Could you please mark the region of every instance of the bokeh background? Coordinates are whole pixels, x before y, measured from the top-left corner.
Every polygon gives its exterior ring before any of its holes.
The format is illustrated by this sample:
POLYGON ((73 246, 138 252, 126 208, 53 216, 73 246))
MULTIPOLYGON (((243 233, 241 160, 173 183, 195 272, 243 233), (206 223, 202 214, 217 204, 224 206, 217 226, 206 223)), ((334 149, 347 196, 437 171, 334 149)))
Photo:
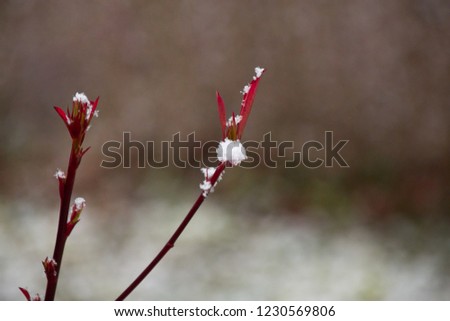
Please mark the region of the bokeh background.
POLYGON ((68 243, 57 298, 67 300, 113 300, 159 250, 198 195, 201 172, 195 168, 138 169, 135 152, 131 168, 101 169, 101 145, 110 140, 121 140, 122 132, 131 132, 133 140, 160 142, 170 140, 177 131, 184 137, 193 131, 199 141, 219 140, 220 130, 215 99, 215 90, 219 89, 229 110, 238 111, 242 88, 249 80, 256 66, 266 67, 244 138, 258 141, 270 130, 273 139, 294 141, 297 152, 307 140, 323 141, 325 131, 333 131, 335 140, 349 139, 341 154, 351 167, 308 169, 302 166, 294 169, 279 168, 232 169, 197 214, 172 251, 130 298, 136 300, 262 300, 450 300, 450 206, 449 202, 450 180, 450 4, 444 0, 344 1, 9 1, 0 2, 0 300, 22 300, 18 285, 43 295, 45 283, 40 262, 53 251, 59 201, 54 171, 66 168, 70 144, 68 133, 52 107, 68 107, 75 92, 84 92, 92 99, 100 95, 100 117, 94 121, 85 143, 91 146, 79 169, 74 196, 83 196, 89 204, 68 243))

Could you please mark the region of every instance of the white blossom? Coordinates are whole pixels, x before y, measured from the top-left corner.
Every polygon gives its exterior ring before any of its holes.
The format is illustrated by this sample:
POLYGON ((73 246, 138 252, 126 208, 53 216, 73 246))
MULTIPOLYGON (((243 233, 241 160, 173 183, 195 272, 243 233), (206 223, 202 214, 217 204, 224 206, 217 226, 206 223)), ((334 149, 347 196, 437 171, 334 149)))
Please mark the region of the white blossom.
POLYGON ((228 161, 234 166, 239 165, 243 160, 247 159, 246 153, 244 147, 239 140, 234 141, 227 138, 225 140, 219 143, 219 147, 217 149, 217 156, 219 161, 224 162, 228 161))

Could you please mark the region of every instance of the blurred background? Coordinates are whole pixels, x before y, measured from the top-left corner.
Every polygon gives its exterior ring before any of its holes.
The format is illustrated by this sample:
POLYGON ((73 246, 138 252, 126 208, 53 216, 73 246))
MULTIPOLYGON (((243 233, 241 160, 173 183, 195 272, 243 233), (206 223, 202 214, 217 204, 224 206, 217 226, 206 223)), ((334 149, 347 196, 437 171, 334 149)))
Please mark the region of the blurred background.
POLYGON ((30 1, 1 1, 0 7, 0 300, 22 300, 18 285, 44 295, 45 282, 40 261, 53 252, 59 202, 56 180, 52 176, 57 168, 66 169, 70 148, 69 134, 52 106, 69 107, 75 92, 85 92, 92 100, 100 95, 100 118, 94 119, 85 144, 92 147, 79 167, 74 196, 83 196, 88 202, 81 221, 67 243, 57 300, 112 300, 136 277, 162 246, 198 196, 202 175, 197 168, 138 169, 136 152, 130 168, 101 169, 103 143, 122 139, 122 132, 131 132, 132 140, 162 142, 179 132, 183 138, 193 131, 199 141, 219 140, 221 135, 214 92, 219 89, 229 112, 239 110, 242 87, 252 78, 256 65, 266 68, 243 139, 260 141, 264 133, 271 132, 273 141, 293 140, 297 152, 307 140, 323 141, 325 131, 333 131, 335 140, 350 140, 341 152, 350 168, 279 168, 230 169, 173 249, 129 299, 146 300, 450 300, 450 139, 450 4, 444 0, 350 1, 30 1))

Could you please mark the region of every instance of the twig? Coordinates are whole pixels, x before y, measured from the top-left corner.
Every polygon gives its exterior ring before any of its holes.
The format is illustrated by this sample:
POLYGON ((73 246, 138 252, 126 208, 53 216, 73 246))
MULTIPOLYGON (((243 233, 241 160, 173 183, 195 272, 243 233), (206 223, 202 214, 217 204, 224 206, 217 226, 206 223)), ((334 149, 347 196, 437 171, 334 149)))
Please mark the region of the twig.
MULTIPOLYGON (((174 247, 175 243, 179 237, 182 233, 206 198, 208 194, 202 192, 199 196, 194 204, 181 223, 167 242, 161 250, 149 264, 141 273, 128 287, 122 294, 117 297, 116 301, 122 301, 141 283, 154 268, 169 251, 174 247)), ((225 168, 225 163, 220 164, 211 178, 211 184, 214 186, 217 181, 225 168)))

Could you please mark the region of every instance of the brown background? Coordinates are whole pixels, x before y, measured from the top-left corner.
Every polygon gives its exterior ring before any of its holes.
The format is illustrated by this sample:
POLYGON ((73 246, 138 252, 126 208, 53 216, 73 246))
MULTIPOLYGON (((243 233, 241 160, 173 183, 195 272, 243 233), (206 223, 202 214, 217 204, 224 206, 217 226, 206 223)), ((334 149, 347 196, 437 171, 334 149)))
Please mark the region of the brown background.
MULTIPOLYGON (((69 136, 52 106, 68 107, 75 92, 84 92, 92 99, 100 95, 100 117, 94 120, 86 141, 92 148, 83 160, 77 177, 76 194, 84 196, 97 211, 95 215, 122 221, 117 208, 125 209, 153 200, 172 203, 195 199, 201 179, 200 171, 190 168, 138 169, 135 160, 131 169, 100 169, 102 143, 111 140, 120 140, 124 131, 131 131, 132 138, 143 142, 169 140, 177 131, 184 137, 193 131, 200 141, 219 140, 220 130, 214 92, 219 89, 229 110, 238 111, 241 96, 239 92, 251 77, 256 65, 268 69, 261 82, 244 139, 261 140, 264 133, 271 131, 273 139, 294 141, 297 151, 308 140, 323 141, 324 131, 333 131, 335 139, 351 140, 341 152, 350 168, 290 169, 281 168, 232 169, 209 200, 232 215, 300 216, 337 225, 356 221, 372 231, 397 233, 403 224, 412 224, 416 230, 415 239, 441 233, 448 235, 450 164, 449 120, 450 108, 450 5, 445 1, 406 1, 175 1, 1 1, 0 8, 0 197, 4 222, 17 218, 13 209, 22 204, 38 207, 57 207, 58 198, 53 174, 57 168, 65 169, 70 145, 69 136)), ((449 248, 448 236, 431 247, 449 248)))

